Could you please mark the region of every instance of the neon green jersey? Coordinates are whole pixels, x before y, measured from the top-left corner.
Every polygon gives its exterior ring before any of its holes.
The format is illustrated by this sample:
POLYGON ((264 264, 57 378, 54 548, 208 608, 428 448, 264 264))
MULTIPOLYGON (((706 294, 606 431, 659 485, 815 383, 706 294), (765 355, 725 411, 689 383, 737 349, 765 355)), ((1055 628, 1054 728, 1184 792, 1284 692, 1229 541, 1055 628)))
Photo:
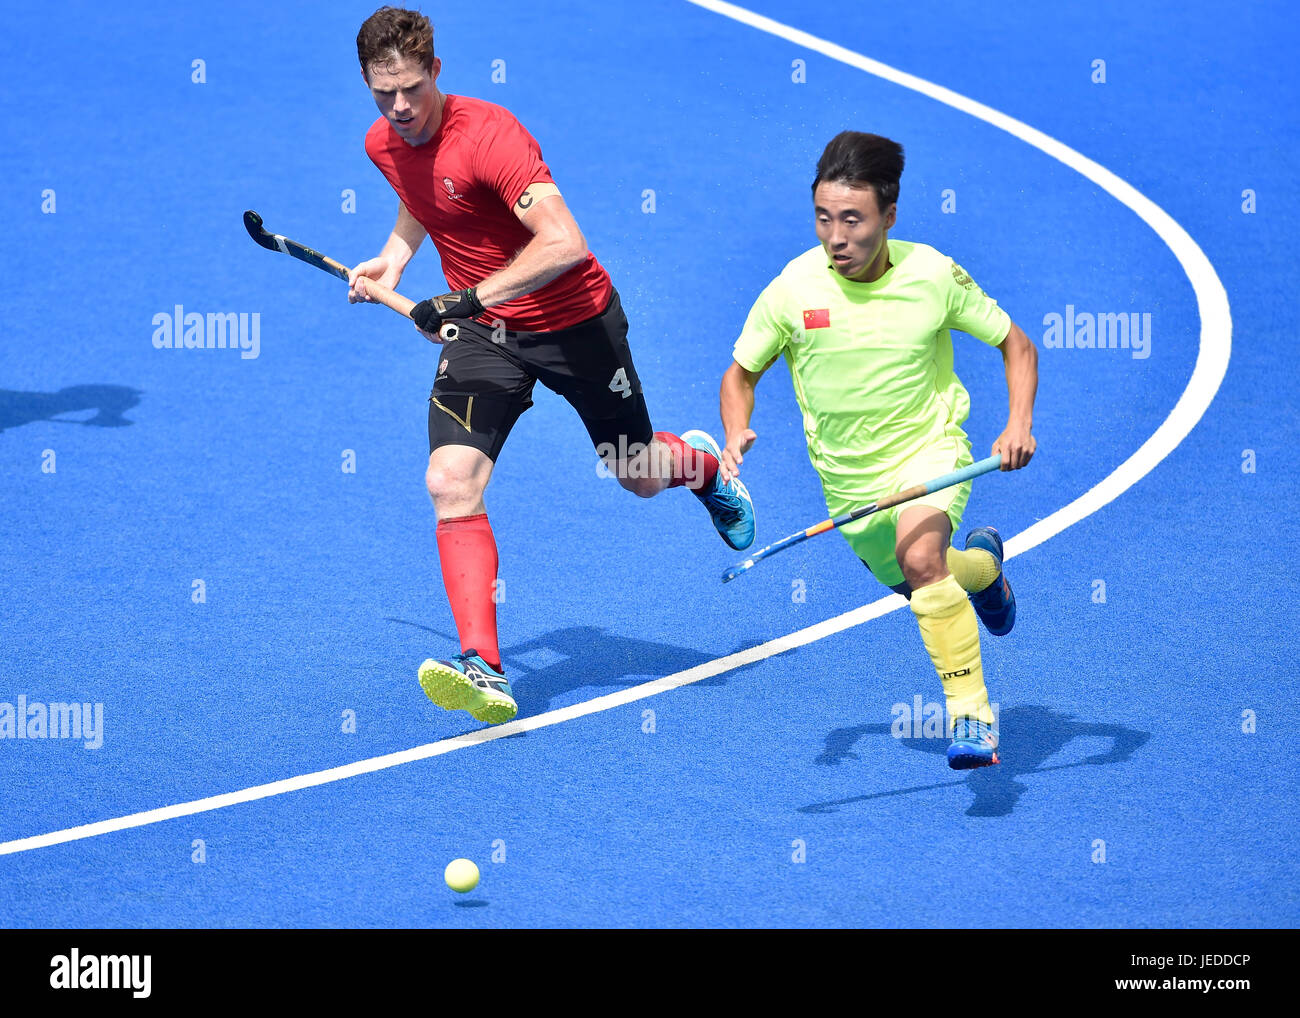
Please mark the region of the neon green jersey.
POLYGON ((810 458, 829 494, 878 496, 873 480, 944 436, 966 438, 962 425, 969 413, 969 396, 954 371, 950 328, 959 329, 990 345, 998 347, 1010 331, 1010 318, 953 260, 926 245, 888 239, 891 267, 875 282, 853 282, 839 276, 820 245, 795 258, 759 296, 734 347, 733 358, 748 371, 761 372, 777 354, 785 356, 802 413, 810 458))

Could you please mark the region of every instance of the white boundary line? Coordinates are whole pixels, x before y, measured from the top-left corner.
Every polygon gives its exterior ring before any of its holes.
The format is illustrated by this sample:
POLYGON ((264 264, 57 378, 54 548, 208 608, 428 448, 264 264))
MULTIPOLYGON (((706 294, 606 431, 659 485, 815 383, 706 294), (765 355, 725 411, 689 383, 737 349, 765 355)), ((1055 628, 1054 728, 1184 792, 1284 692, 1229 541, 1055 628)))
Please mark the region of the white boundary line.
MULTIPOLYGON (((1196 365, 1186 389, 1164 422, 1142 446, 1100 483, 1055 513, 1006 541, 1007 558, 1027 551, 1108 504, 1141 479, 1174 450, 1204 415, 1225 375, 1231 353, 1231 316, 1226 293, 1209 260, 1186 232, 1167 213, 1114 174, 1074 150, 1015 119, 944 88, 738 6, 716 0, 686 0, 694 4, 929 97, 1001 129, 1049 155, 1093 181, 1134 212, 1156 232, 1178 259, 1195 291, 1202 325, 1196 365)), ((774 640, 659 679, 564 708, 402 751, 236 791, 44 834, 0 843, 1 856, 139 827, 329 783, 425 759, 600 712, 712 677, 827 637, 889 613, 907 603, 900 595, 891 596, 774 640)))
POLYGON ((928 97, 996 127, 1029 144, 1091 180, 1137 214, 1159 236, 1177 258, 1195 291, 1201 323, 1199 351, 1191 379, 1174 408, 1156 431, 1132 456, 1084 495, 1005 542, 1007 558, 1029 550, 1109 503, 1146 475, 1175 448, 1197 424, 1212 401, 1227 370, 1231 351, 1231 317, 1227 295, 1210 261, 1183 228, 1163 210, 1115 174, 1062 143, 1016 119, 944 87, 896 69, 838 45, 722 0, 685 0, 690 3, 821 54, 928 97))

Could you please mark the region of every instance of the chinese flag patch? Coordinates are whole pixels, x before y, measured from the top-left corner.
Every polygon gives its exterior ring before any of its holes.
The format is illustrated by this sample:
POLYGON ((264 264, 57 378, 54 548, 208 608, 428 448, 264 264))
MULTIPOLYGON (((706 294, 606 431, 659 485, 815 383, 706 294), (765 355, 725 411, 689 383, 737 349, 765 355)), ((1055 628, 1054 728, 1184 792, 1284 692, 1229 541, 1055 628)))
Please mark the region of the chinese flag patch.
POLYGON ((808 330, 830 327, 830 320, 829 309, 803 310, 803 324, 805 329, 808 330))

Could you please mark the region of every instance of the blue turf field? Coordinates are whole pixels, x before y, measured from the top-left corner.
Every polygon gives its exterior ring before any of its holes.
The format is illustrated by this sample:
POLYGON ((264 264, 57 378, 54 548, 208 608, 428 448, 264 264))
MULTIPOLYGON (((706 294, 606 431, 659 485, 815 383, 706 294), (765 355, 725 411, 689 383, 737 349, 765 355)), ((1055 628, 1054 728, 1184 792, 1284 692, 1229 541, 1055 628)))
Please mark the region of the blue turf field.
MULTIPOLYGON (((1014 634, 983 643, 992 699, 1002 706, 1003 765, 964 776, 943 766, 943 740, 890 738, 893 704, 939 700, 939 686, 906 608, 657 695, 353 778, 0 857, 2 926, 1121 926, 1294 926, 1300 917, 1293 832, 1296 585, 1291 537, 1297 414, 1292 325, 1280 312, 1293 287, 1298 32, 1286 4, 1248 4, 1226 19, 1207 3, 959 5, 922 1, 879 9, 759 2, 761 13, 989 105, 1092 158, 1172 215, 1211 261, 1231 301, 1233 356, 1216 398, 1186 438, 1135 487, 1009 563, 1021 610, 1014 634), (466 899, 442 885, 442 865, 457 855, 477 860, 485 879, 466 899)), ((428 704, 413 677, 419 661, 454 649, 423 476, 426 402, 438 353, 384 308, 349 306, 338 281, 251 244, 239 216, 255 207, 273 228, 351 264, 379 250, 397 203, 361 146, 376 111, 355 67, 354 33, 373 4, 226 3, 206 14, 61 2, 11 11, 0 47, 0 206, 8 293, 0 381, 0 701, 103 703, 103 743, 0 739, 0 841, 9 842, 294 777, 447 739, 481 726, 428 704), (153 348, 154 315, 186 310, 260 314, 260 354, 153 348)), ((1190 380, 1202 337, 1195 292, 1177 257, 1141 217, 1074 170, 988 123, 804 47, 684 2, 547 4, 547 18, 516 32, 517 4, 431 6, 445 90, 505 104, 528 126, 629 313, 633 349, 657 428, 717 428, 717 383, 750 302, 787 260, 814 243, 807 190, 821 146, 844 127, 895 136, 908 150, 896 235, 953 254, 1036 340, 1049 312, 1151 312, 1151 352, 1043 349, 1032 467, 977 481, 965 521, 1019 534, 1104 480, 1165 422, 1190 380)), ((853 610, 885 595, 835 534, 808 543, 724 587, 717 577, 734 558, 684 491, 643 503, 598 475, 584 429, 565 403, 540 389, 502 455, 487 500, 503 563, 502 647, 525 720, 686 670, 853 610)), ((745 469, 764 545, 825 515, 785 370, 764 377, 745 469)), ((1004 422, 1005 392, 998 355, 959 335, 956 368, 973 396, 969 432, 982 456, 1004 422)), ((400 288, 415 299, 443 292, 435 256, 422 250, 400 288)))

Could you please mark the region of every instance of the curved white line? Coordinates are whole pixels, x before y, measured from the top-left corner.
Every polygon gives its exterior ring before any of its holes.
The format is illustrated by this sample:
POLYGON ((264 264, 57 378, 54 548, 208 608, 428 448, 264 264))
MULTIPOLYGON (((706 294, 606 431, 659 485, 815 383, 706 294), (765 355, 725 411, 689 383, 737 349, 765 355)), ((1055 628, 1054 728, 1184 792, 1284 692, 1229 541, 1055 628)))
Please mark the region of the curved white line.
POLYGON ((1089 179, 1133 211, 1160 237, 1178 260, 1195 291, 1201 322, 1200 345, 1193 373, 1184 392, 1164 422, 1143 445, 1100 483, 1061 509, 1008 540, 1004 548, 1008 558, 1032 548, 1106 505, 1144 477, 1184 439, 1208 409, 1226 373, 1231 351, 1231 315, 1226 291, 1206 255, 1173 218, 1118 176, 1077 151, 1014 118, 943 87, 871 59, 843 47, 722 0, 686 0, 695 5, 783 39, 933 99, 998 128, 1031 145, 1089 179))
MULTIPOLYGON (((1203 416, 1225 375, 1231 352, 1231 318, 1226 292, 1208 259, 1185 231, 1159 207, 1114 174, 1061 143, 1015 119, 951 91, 801 31, 720 0, 686 0, 694 4, 935 99, 1012 134, 1092 180, 1143 219, 1169 247, 1182 266, 1195 291, 1202 324, 1197 361, 1189 383, 1168 417, 1144 444, 1100 483, 1055 513, 1005 542, 1007 558, 1031 549, 1117 498, 1172 452, 1203 416)), ((666 677, 567 707, 396 753, 201 799, 35 836, 0 843, 0 856, 133 828, 312 787, 424 759, 610 709, 714 676, 832 635, 902 607, 907 601, 895 594, 794 633, 666 677)))

